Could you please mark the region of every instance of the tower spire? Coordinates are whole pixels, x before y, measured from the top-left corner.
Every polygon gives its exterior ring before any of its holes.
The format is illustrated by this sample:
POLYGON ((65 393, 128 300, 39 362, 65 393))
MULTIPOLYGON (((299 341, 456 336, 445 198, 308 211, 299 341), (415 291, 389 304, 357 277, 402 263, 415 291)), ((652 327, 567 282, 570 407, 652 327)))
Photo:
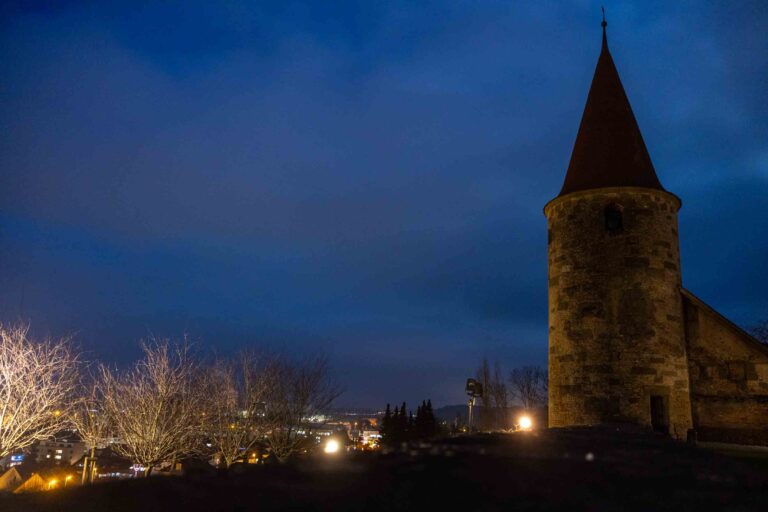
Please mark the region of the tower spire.
POLYGON ((664 190, 657 176, 611 55, 607 45, 606 26, 603 9, 602 34, 602 46, 562 189, 560 196, 576 191, 610 187, 642 187, 664 190))
POLYGON ((605 16, 605 10, 603 6, 601 6, 602 16, 602 20, 601 24, 602 30, 602 44, 603 48, 607 49, 607 37, 606 32, 607 22, 605 16))

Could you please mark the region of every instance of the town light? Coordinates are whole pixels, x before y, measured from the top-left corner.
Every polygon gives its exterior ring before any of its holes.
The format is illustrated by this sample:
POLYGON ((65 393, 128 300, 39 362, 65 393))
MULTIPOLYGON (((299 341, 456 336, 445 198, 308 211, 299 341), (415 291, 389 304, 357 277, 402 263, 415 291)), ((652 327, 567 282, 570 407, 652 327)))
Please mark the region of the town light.
POLYGON ((339 451, 340 446, 338 441, 333 439, 329 439, 326 443, 324 447, 324 452, 327 454, 333 454, 339 451))
POLYGON ((525 415, 519 418, 518 423, 520 429, 523 430, 529 430, 531 429, 533 424, 532 420, 529 416, 525 415))

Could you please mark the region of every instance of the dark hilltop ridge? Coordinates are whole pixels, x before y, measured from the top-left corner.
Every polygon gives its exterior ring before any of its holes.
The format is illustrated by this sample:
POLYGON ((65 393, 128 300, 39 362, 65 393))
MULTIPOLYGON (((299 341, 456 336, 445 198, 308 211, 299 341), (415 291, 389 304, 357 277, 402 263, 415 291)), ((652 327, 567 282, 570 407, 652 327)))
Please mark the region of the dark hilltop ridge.
POLYGON ((153 477, 36 494, 0 497, 0 511, 154 512, 185 511, 343 510, 389 511, 396 510, 568 510, 625 511, 676 510, 768 510, 768 454, 759 451, 733 456, 691 446, 651 432, 607 427, 556 429, 510 434, 491 434, 449 438, 438 442, 409 445, 388 453, 311 458, 287 465, 277 464, 243 468, 242 472, 197 474, 191 473, 179 478, 153 477))

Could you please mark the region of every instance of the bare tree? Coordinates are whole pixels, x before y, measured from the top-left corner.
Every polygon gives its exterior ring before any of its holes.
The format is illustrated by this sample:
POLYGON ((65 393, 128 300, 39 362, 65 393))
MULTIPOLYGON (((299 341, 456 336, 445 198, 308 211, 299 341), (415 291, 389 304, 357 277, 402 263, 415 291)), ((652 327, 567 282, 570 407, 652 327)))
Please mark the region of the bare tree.
POLYGON ((483 430, 488 430, 492 428, 491 424, 493 415, 492 410, 492 393, 489 388, 491 387, 491 368, 487 358, 483 358, 476 371, 476 380, 482 387, 482 395, 480 398, 480 408, 476 409, 475 418, 473 421, 474 427, 483 430))
POLYGON ((65 425, 70 412, 72 396, 77 380, 79 362, 66 339, 35 341, 28 338, 29 325, 6 326, 0 325, 0 459, 35 442, 49 438, 65 425))
POLYGON ((492 405, 492 393, 488 391, 491 386, 491 381, 492 377, 491 372, 491 368, 487 358, 483 358, 481 363, 476 372, 476 380, 482 385, 483 393, 481 400, 481 405, 488 410, 492 405))
POLYGON ((491 365, 487 358, 483 358, 481 363, 476 372, 476 380, 482 384, 483 388, 483 395, 481 399, 482 408, 479 415, 478 422, 481 429, 485 429, 506 428, 506 415, 508 404, 508 390, 504 379, 500 365, 497 360, 491 365))
POLYGON ((523 366, 523 367, 512 370, 509 379, 512 397, 518 401, 525 409, 530 410, 547 402, 548 383, 547 372, 543 368, 536 366, 523 366))
POLYGON ((503 373, 500 365, 497 360, 494 364, 494 368, 491 380, 490 392, 492 397, 495 414, 495 427, 504 429, 508 428, 508 422, 507 413, 509 398, 509 392, 503 377, 503 373))
POLYGON ((153 341, 143 344, 144 357, 130 370, 122 373, 113 371, 105 366, 101 366, 101 384, 104 408, 119 440, 114 446, 115 451, 144 467, 144 476, 149 476, 154 468, 162 463, 175 461, 177 457, 189 453, 198 448, 201 434, 203 413, 205 403, 197 365, 192 358, 187 344, 173 345, 167 340, 153 341))
POLYGON ((70 418, 86 447, 86 456, 84 462, 81 482, 85 484, 93 481, 96 469, 96 449, 106 444, 111 426, 108 416, 103 407, 103 399, 100 386, 95 378, 89 377, 87 381, 81 383, 78 397, 76 401, 70 418))
POLYGON ((280 460, 284 460, 296 452, 307 440, 310 434, 311 418, 326 410, 341 393, 341 389, 331 377, 327 356, 317 355, 298 360, 288 360, 284 358, 274 364, 274 378, 269 394, 266 412, 269 420, 273 425, 267 437, 272 453, 280 460))
POLYGON ((213 364, 208 375, 207 394, 209 398, 205 411, 205 427, 210 443, 224 465, 229 467, 252 448, 257 441, 265 436, 269 426, 265 411, 267 392, 273 381, 276 368, 267 356, 258 357, 251 353, 241 353, 237 360, 228 360, 220 359, 213 364))
POLYGON ((759 341, 764 344, 768 345, 768 319, 755 325, 749 329, 750 334, 759 341))

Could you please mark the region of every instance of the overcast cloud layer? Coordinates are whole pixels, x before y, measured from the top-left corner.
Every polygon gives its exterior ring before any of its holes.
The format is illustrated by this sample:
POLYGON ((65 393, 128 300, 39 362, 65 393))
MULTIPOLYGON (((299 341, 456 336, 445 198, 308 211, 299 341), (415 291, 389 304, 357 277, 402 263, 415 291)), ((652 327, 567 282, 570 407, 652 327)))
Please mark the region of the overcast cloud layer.
MULTIPOLYGON (((136 3, 3 3, 0 24, 0 320, 28 319, 39 334, 73 334, 91 356, 122 364, 138 355, 138 340, 150 333, 174 337, 186 332, 201 346, 227 353, 249 343, 291 350, 328 350, 347 390, 341 404, 363 406, 430 397, 438 404, 462 402, 464 380, 485 354, 507 366, 546 363, 546 226, 541 207, 559 192, 599 51, 599 2, 518 2, 187 2, 140 5, 136 3)), ((768 94, 768 6, 763 2, 640 2, 608 4, 609 44, 662 184, 684 200, 680 219, 684 285, 742 326, 768 317, 768 94)))

